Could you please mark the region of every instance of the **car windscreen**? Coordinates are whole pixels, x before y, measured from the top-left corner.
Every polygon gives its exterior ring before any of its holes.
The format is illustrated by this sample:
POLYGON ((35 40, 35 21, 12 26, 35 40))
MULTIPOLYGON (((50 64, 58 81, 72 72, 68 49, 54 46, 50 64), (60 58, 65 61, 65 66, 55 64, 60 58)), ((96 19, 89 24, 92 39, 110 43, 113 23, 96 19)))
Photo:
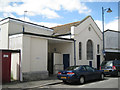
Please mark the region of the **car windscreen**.
POLYGON ((80 66, 72 66, 70 67, 69 67, 65 70, 75 70, 79 69, 80 66))
POLYGON ((113 61, 103 61, 101 65, 102 66, 112 66, 113 65, 113 61))

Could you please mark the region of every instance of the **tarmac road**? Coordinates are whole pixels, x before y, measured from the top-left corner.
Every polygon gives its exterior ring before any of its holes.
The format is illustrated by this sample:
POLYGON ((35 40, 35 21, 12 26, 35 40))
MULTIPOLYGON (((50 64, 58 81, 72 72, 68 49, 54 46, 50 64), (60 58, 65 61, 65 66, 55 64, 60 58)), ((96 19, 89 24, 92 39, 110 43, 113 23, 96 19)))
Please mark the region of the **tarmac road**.
POLYGON ((88 82, 82 85, 78 84, 65 84, 62 82, 55 83, 43 86, 39 87, 36 88, 118 88, 118 86, 120 86, 120 85, 117 85, 120 83, 120 78, 118 77, 105 77, 105 80, 101 80, 93 81, 88 82))
POLYGON ((2 89, 3 88, 2 90, 8 90, 8 89, 15 90, 13 89, 17 90, 15 89, 20 90, 31 90, 36 89, 34 90, 48 89, 52 90, 56 89, 54 90, 58 89, 56 90, 60 89, 58 90, 62 89, 63 90, 63 89, 67 90, 67 89, 71 90, 69 89, 73 90, 73 87, 75 90, 75 88, 80 90, 81 87, 81 90, 86 90, 86 88, 89 88, 89 90, 94 90, 92 89, 96 90, 97 87, 97 90, 104 90, 104 89, 103 88, 107 88, 109 89, 105 89, 106 90, 118 90, 118 87, 120 87, 120 77, 105 77, 105 80, 91 81, 86 83, 82 85, 78 84, 65 84, 60 80, 58 80, 55 76, 53 80, 53 78, 46 80, 35 81, 25 82, 10 83, 2 85, 2 89), (100 89, 101 88, 103 89, 100 89))

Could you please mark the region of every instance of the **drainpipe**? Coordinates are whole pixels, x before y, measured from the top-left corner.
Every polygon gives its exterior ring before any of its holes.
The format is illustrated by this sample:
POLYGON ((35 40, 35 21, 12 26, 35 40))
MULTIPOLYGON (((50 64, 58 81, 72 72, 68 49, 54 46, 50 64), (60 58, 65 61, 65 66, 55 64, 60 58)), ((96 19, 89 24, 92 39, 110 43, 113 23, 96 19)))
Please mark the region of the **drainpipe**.
POLYGON ((23 34, 25 31, 24 25, 23 24, 23 34))
POLYGON ((20 74, 21 72, 20 73, 21 67, 20 69, 21 57, 21 51, 19 51, 19 82, 20 80, 20 74))
POLYGON ((19 81, 23 82, 21 81, 23 81, 22 74, 22 72, 21 63, 22 65, 21 60, 21 51, 20 49, 19 56, 19 81))
POLYGON ((74 40, 74 65, 76 65, 76 40, 74 40))

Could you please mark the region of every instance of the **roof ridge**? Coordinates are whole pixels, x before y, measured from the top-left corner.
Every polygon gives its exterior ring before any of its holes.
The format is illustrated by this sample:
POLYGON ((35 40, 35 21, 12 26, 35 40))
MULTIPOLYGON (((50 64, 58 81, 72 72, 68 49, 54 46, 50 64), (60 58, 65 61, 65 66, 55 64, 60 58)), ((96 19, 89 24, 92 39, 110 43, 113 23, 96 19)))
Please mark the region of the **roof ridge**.
POLYGON ((75 22, 68 23, 60 25, 58 25, 50 28, 52 28, 59 27, 72 24, 77 23, 82 21, 77 21, 75 22))
POLYGON ((72 24, 77 23, 79 23, 77 25, 81 23, 87 19, 88 18, 92 16, 89 15, 83 19, 81 20, 83 21, 78 21, 65 24, 61 25, 58 25, 54 27, 50 27, 53 28, 59 27, 72 24))

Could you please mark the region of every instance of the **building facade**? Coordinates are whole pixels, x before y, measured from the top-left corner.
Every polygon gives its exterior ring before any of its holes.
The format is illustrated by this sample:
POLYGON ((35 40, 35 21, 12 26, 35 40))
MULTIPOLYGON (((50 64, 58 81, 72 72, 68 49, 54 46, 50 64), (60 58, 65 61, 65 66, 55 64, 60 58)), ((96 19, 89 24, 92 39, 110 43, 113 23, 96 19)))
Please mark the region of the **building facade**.
POLYGON ((58 70, 62 70, 68 67, 68 66, 77 65, 87 64, 97 68, 99 69, 99 66, 103 59, 102 54, 102 34, 100 30, 94 21, 91 16, 87 17, 81 21, 71 23, 51 28, 49 28, 39 25, 33 23, 27 22, 17 19, 11 18, 9 17, 0 21, 1 28, 0 31, 1 36, 0 41, 0 49, 20 50, 20 55, 18 54, 12 54, 11 59, 11 73, 13 74, 13 78, 18 81, 19 77, 21 81, 24 80, 46 79, 48 76, 52 74, 57 74, 58 70), (19 69, 14 69, 17 68, 19 69))
POLYGON ((55 74, 59 69, 63 70, 63 61, 62 63, 63 58, 63 54, 69 54, 69 61, 70 65, 73 65, 73 51, 74 43, 73 45, 74 40, 72 39, 61 38, 57 38, 52 36, 53 32, 53 30, 49 28, 35 24, 23 21, 18 19, 11 18, 7 18, 1 21, 1 38, 0 49, 20 50, 21 52, 21 54, 19 58, 19 54, 12 54, 11 61, 11 73, 13 74, 13 78, 16 80, 21 79, 21 81, 23 80, 27 80, 42 79, 46 78, 49 76, 49 72, 51 74, 55 74), (18 68, 17 70, 14 68, 18 68), (57 59, 58 58, 60 59, 57 59))
POLYGON ((75 55, 76 63, 77 65, 86 64, 94 67, 98 69, 99 69, 99 66, 103 59, 102 52, 102 33, 98 26, 96 24, 91 16, 89 16, 87 17, 81 21, 70 23, 63 25, 54 27, 51 29, 54 29, 54 34, 59 36, 59 35, 59 34, 63 34, 63 36, 60 35, 60 36, 62 37, 71 38, 75 40, 75 49, 76 57, 75 55))
POLYGON ((117 59, 120 60, 120 49, 119 45, 120 43, 119 38, 119 34, 120 32, 118 31, 110 30, 106 30, 105 33, 105 59, 108 60, 113 60, 117 59))

